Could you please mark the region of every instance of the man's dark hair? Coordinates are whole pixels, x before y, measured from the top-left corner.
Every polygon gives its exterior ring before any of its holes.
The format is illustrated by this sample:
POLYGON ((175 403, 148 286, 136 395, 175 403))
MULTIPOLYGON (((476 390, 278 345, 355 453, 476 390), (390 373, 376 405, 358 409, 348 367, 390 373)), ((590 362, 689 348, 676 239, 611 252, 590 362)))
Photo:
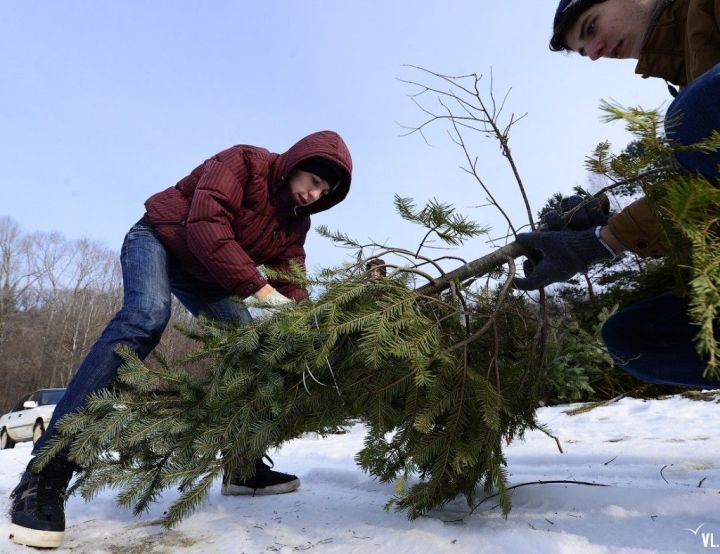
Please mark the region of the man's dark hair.
POLYGON ((565 41, 566 34, 573 26, 584 12, 593 5, 606 1, 604 0, 576 0, 574 3, 569 0, 562 0, 557 9, 553 24, 553 34, 549 46, 552 51, 563 51, 570 50, 565 41))
POLYGON ((371 273, 375 269, 379 272, 382 277, 384 277, 387 275, 387 271, 386 264, 384 260, 380 258, 370 258, 366 263, 366 270, 371 273))

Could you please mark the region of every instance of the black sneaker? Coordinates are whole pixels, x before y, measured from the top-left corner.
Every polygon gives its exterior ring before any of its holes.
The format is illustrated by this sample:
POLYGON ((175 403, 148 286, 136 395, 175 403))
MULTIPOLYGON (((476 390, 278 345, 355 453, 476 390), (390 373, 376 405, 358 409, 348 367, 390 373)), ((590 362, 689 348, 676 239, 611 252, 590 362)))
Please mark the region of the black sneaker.
POLYGON ((265 456, 271 464, 270 467, 261 460, 256 460, 256 470, 254 476, 243 481, 238 474, 234 473, 224 476, 221 492, 224 496, 241 495, 268 495, 288 493, 297 490, 300 486, 300 481, 297 476, 272 470, 273 464, 272 460, 267 456, 265 456))
POLYGON ((24 545, 43 548, 55 548, 61 545, 64 537, 65 523, 64 506, 68 485, 76 466, 66 461, 51 462, 40 474, 33 473, 30 467, 35 460, 31 460, 22 476, 21 480, 10 496, 12 504, 10 512, 11 517, 10 538, 13 542, 24 545))

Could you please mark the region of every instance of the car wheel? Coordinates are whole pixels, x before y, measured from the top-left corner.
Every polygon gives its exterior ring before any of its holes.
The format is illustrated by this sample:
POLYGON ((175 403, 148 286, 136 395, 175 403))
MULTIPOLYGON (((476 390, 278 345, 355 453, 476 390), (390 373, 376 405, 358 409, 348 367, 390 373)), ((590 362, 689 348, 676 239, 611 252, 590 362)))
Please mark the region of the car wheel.
POLYGON ((33 427, 33 431, 32 440, 34 445, 40 438, 45 430, 44 424, 42 420, 37 420, 33 427))
POLYGON ((9 436, 7 431, 4 427, 0 432, 0 449, 7 449, 15 447, 15 443, 9 436))

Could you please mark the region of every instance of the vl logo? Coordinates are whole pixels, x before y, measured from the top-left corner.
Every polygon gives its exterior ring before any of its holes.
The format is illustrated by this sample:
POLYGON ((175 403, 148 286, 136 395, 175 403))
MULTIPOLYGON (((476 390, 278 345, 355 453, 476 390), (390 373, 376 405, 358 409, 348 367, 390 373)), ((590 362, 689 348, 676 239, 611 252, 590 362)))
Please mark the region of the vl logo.
MULTIPOLYGON (((700 535, 704 548, 720 548, 720 544, 716 544, 714 540, 714 532, 701 532, 700 535)), ((697 536, 704 524, 705 523, 701 523, 696 529, 687 528, 683 529, 689 532, 696 536, 697 536)))

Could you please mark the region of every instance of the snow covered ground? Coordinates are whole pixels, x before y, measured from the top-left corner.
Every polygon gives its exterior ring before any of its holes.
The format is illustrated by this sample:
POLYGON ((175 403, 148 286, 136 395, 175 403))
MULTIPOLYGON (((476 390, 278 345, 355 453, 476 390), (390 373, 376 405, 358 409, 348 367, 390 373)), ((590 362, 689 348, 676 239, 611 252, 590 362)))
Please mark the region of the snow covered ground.
MULTIPOLYGON (((275 497, 222 497, 217 482, 206 505, 169 532, 157 523, 169 499, 154 506, 148 514, 138 518, 114 504, 113 495, 107 491, 89 505, 79 497, 70 498, 67 508, 68 522, 64 545, 57 553, 218 553, 309 552, 313 554, 365 552, 380 553, 579 553, 720 552, 720 407, 717 402, 673 398, 649 401, 628 399, 572 417, 564 413, 568 406, 540 409, 539 417, 559 439, 565 453, 560 453, 554 440, 542 433, 534 433, 507 448, 511 485, 535 481, 568 480, 604 483, 608 488, 572 484, 533 484, 513 490, 513 509, 507 520, 501 517, 491 498, 470 515, 463 500, 455 501, 444 510, 412 522, 403 513, 385 512, 382 507, 392 495, 392 486, 379 484, 355 467, 353 456, 362 446, 363 428, 356 425, 349 433, 322 439, 312 436, 294 441, 273 455, 277 469, 296 473, 303 481, 299 492, 275 497)), ((7 512, 9 495, 30 456, 30 445, 25 443, 0 453, 0 511, 7 512)), ((33 552, 8 542, 8 519, 0 521, 0 553, 33 552)))

